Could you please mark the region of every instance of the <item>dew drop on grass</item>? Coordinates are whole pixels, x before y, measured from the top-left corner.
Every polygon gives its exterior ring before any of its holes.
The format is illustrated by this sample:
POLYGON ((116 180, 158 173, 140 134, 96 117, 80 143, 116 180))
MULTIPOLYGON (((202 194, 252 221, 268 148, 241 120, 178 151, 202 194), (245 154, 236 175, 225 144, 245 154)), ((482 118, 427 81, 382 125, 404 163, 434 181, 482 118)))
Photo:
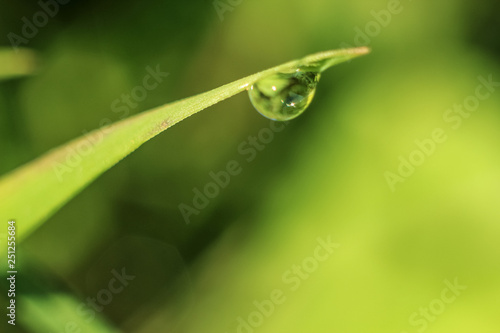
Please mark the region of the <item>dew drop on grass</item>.
POLYGON ((264 78, 254 83, 248 90, 250 101, 259 113, 266 117, 274 120, 283 121, 291 120, 304 112, 311 103, 315 93, 318 82, 320 78, 320 73, 315 71, 304 71, 298 68, 295 72, 289 73, 277 73, 264 78))

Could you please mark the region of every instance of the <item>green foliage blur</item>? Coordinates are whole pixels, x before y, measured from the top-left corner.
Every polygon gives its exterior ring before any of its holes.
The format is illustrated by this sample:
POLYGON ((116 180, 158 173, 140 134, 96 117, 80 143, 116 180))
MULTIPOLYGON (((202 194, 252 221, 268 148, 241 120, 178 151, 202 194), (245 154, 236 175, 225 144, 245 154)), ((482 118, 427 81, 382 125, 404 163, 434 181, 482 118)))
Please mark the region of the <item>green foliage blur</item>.
MULTIPOLYGON (((12 51, 12 39, 23 50, 37 55, 7 66, 5 58, 0 68, 10 75, 0 82, 0 174, 4 174, 54 148, 110 121, 114 122, 159 105, 200 93, 272 66, 319 51, 360 45, 370 45, 373 53, 327 70, 322 76, 313 103, 303 115, 285 125, 273 123, 256 112, 243 93, 181 122, 146 144, 95 181, 18 246, 17 326, 8 325, 2 313, 2 332, 180 332, 184 333, 323 332, 500 332, 500 276, 500 149, 500 55, 498 1, 424 1, 230 0, 156 1, 62 1, 56 8, 53 1, 0 1, 1 50, 12 51), (141 90, 149 68, 169 73, 154 89, 141 90), (54 14, 33 31, 22 27, 42 10, 54 14), (232 176, 227 170, 229 162, 236 161, 240 171, 232 176)), ((0 302, 5 313, 7 282, 2 271, 0 302)))

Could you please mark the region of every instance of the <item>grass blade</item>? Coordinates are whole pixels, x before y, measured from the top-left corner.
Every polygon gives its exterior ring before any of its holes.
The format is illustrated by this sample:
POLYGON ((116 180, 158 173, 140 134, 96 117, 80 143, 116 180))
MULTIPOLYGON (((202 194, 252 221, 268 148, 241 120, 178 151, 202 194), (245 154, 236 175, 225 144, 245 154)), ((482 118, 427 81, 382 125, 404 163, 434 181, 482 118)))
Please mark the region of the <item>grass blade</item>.
MULTIPOLYGON (((321 66, 322 70, 334 64, 346 61, 369 52, 369 48, 362 47, 351 49, 328 51, 311 55, 299 60, 292 61, 249 76, 204 93, 152 109, 87 134, 48 152, 48 153, 0 178, 0 221, 15 219, 20 227, 16 236, 18 240, 24 238, 73 197, 101 174, 110 168, 151 138, 184 119, 223 100, 235 95, 245 90, 256 81, 274 73, 290 71, 299 66, 321 66)), ((6 236, 4 227, 0 232, 0 236, 6 236)))

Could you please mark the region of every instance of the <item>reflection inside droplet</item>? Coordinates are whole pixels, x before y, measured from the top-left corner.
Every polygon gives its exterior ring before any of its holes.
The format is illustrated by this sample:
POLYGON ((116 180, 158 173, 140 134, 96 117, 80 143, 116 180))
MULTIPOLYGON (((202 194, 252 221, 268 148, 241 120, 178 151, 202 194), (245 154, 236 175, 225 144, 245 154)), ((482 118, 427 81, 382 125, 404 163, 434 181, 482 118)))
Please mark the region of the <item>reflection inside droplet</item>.
POLYGON ((248 91, 251 102, 259 113, 268 118, 275 120, 284 121, 292 119, 303 113, 310 104, 314 96, 320 76, 319 72, 302 71, 299 69, 292 73, 277 73, 255 82, 248 91))

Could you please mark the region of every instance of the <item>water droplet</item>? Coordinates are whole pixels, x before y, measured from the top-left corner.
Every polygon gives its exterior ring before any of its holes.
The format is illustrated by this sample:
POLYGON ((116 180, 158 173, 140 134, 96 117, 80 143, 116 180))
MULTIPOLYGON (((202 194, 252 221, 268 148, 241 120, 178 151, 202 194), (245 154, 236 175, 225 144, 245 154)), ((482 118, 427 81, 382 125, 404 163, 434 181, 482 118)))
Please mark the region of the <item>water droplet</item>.
POLYGON ((266 117, 274 120, 285 121, 295 118, 304 112, 310 104, 314 96, 320 76, 320 72, 306 71, 298 69, 294 72, 290 73, 277 73, 264 78, 254 83, 248 91, 250 99, 253 105, 259 113, 266 117))

